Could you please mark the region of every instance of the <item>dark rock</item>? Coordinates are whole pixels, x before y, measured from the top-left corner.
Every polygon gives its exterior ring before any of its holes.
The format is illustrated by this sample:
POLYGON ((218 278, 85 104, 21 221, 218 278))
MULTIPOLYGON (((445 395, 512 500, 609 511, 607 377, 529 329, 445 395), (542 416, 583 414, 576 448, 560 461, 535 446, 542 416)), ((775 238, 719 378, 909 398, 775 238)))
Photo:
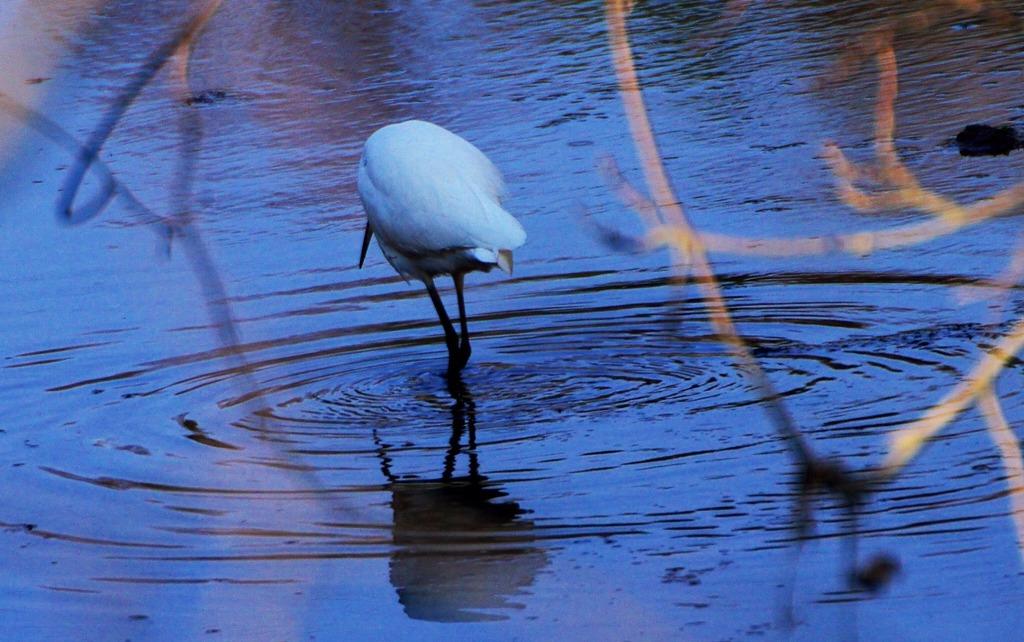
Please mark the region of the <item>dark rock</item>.
POLYGON ((1006 125, 998 127, 980 124, 972 124, 965 127, 956 137, 956 141, 960 154, 964 156, 983 156, 1006 155, 1022 146, 1021 136, 1013 127, 1006 125))

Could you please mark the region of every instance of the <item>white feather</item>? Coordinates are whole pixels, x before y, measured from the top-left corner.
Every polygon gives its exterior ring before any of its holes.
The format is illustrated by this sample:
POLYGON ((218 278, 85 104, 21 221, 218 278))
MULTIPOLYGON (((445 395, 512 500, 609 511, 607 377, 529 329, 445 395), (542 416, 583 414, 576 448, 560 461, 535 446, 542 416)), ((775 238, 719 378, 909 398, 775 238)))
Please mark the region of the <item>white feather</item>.
POLYGON ((367 140, 358 171, 358 188, 370 225, 386 258, 403 277, 425 280, 437 275, 478 270, 487 271, 496 266, 511 271, 511 251, 523 245, 527 236, 520 224, 500 205, 505 185, 499 172, 485 155, 469 142, 443 128, 426 122, 414 120, 382 127, 367 140))

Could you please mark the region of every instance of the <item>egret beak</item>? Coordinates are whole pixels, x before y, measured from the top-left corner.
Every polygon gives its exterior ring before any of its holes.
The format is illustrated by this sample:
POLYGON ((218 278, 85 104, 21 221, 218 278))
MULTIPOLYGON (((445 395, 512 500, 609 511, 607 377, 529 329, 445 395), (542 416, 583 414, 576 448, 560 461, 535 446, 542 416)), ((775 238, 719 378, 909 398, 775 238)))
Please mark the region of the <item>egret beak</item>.
POLYGON ((372 229, 369 222, 367 222, 364 234, 359 262, 359 268, 362 268, 368 249, 373 233, 372 229))
POLYGON ((511 275, 513 270, 513 256, 511 250, 498 250, 497 266, 507 274, 511 275))

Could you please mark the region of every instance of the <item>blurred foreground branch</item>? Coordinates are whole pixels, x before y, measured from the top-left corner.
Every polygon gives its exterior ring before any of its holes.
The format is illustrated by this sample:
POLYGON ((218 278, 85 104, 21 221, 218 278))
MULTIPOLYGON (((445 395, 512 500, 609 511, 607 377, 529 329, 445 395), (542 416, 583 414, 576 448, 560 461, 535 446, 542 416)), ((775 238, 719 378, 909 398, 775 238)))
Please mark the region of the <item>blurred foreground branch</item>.
MULTIPOLYGON (((666 175, 647 114, 633 62, 626 25, 629 5, 622 0, 606 0, 606 22, 620 92, 651 199, 625 180, 612 158, 603 160, 601 169, 621 199, 639 215, 648 232, 632 244, 612 232, 605 234, 623 245, 648 249, 665 246, 671 250, 674 269, 688 267, 705 300, 714 329, 753 378, 776 429, 788 440, 805 469, 805 486, 826 486, 852 502, 874 485, 890 479, 919 454, 927 443, 969 405, 978 402, 1004 455, 1008 474, 1020 468, 1019 447, 1007 445, 1010 433, 991 388, 996 377, 1024 346, 1024 318, 978 362, 970 374, 917 420, 891 434, 889 452, 879 467, 854 478, 841 467, 815 457, 766 375, 737 332, 705 253, 712 251, 778 256, 826 254, 840 252, 863 255, 879 250, 926 242, 988 219, 1017 210, 1024 202, 1024 181, 1011 186, 993 196, 965 206, 924 187, 900 159, 894 140, 898 70, 891 31, 880 30, 872 39, 878 66, 879 87, 875 110, 875 167, 865 168, 851 164, 836 143, 826 143, 825 156, 835 176, 841 199, 857 211, 917 210, 930 217, 926 221, 885 230, 800 239, 754 239, 702 233, 691 228, 666 175), (875 182, 882 190, 871 194, 857 185, 865 181, 875 182)), ((968 6, 957 0, 954 10, 968 6)))
MULTIPOLYGON (((700 291, 709 314, 709 321, 722 342, 726 345, 752 378, 773 424, 790 445, 801 464, 808 467, 816 459, 771 381, 740 335, 732 319, 707 257, 701 238, 695 234, 686 217, 665 171, 649 119, 637 77, 626 25, 630 4, 625 0, 606 0, 606 22, 617 80, 634 142, 653 202, 637 210, 652 233, 671 231, 672 237, 668 245, 672 253, 672 265, 676 270, 689 272, 700 291)), ((636 191, 635 196, 638 202, 649 203, 636 191)))
POLYGON ((205 8, 178 30, 174 37, 155 50, 141 66, 138 72, 125 89, 113 102, 101 120, 100 124, 77 154, 76 161, 69 170, 59 197, 58 212, 72 223, 80 223, 95 217, 107 207, 116 194, 115 184, 107 179, 99 192, 76 210, 74 204, 84 177, 96 161, 100 152, 128 109, 142 91, 175 55, 179 51, 187 53, 193 41, 219 8, 222 0, 212 0, 205 8))
POLYGON ((1006 473, 1007 493, 1010 504, 1010 515, 1015 525, 1019 553, 1024 560, 1024 462, 1019 442, 1009 426, 995 392, 990 388, 981 393, 978 400, 979 409, 987 424, 989 433, 999 450, 1003 468, 1006 473))

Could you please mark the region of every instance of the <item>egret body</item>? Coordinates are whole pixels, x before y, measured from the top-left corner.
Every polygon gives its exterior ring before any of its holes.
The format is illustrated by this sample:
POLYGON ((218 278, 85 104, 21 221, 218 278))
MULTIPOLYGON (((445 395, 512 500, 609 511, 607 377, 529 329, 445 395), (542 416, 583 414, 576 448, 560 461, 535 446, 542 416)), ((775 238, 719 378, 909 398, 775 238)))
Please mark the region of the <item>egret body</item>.
POLYGON ((449 355, 448 376, 457 375, 467 362, 471 352, 463 293, 464 275, 472 271, 489 272, 495 265, 510 275, 513 267, 512 251, 525 243, 526 235, 520 224, 501 205, 504 183, 500 173, 485 155, 469 142, 439 126, 421 121, 412 120, 380 128, 366 141, 358 171, 358 189, 367 218, 359 264, 363 264, 371 237, 375 234, 383 254, 398 273, 406 279, 415 278, 423 281, 442 324, 449 355), (452 324, 434 284, 434 276, 452 275, 457 296, 461 337, 452 324))

